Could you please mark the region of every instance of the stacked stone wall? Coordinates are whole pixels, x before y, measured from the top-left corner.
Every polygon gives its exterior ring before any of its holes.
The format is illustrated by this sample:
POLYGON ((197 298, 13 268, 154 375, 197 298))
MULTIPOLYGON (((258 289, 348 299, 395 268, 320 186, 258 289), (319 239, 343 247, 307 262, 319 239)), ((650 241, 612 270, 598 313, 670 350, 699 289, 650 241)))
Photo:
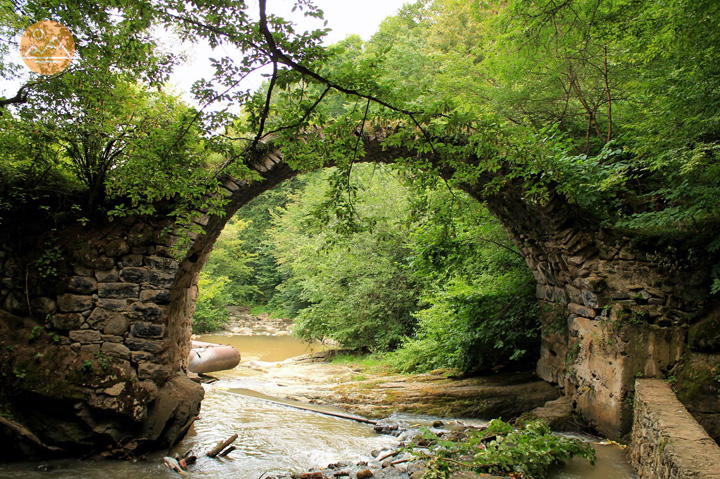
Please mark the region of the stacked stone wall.
POLYGON ((720 448, 694 419, 679 401, 667 382, 655 379, 639 379, 635 387, 634 418, 632 433, 632 440, 629 450, 629 458, 640 479, 720 479, 720 448))

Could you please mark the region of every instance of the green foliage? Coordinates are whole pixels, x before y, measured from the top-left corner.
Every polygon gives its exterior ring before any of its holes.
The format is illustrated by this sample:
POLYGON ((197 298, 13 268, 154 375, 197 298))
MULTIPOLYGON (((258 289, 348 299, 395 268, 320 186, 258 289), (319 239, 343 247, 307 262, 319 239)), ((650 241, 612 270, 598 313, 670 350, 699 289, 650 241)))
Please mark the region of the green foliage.
POLYGON ((297 311, 294 333, 307 340, 335 339, 347 348, 383 351, 396 347, 404 337, 412 332, 414 322, 410 314, 416 304, 416 285, 404 267, 407 257, 404 242, 405 236, 401 222, 407 205, 403 187, 384 169, 363 166, 354 168, 353 181, 360 185, 357 199, 339 214, 323 205, 333 199, 333 188, 323 181, 327 177, 337 177, 337 173, 329 171, 310 179, 301 196, 291 196, 292 200, 284 209, 277 210, 273 229, 269 231, 273 254, 285 279, 278 288, 281 294, 274 301, 283 303, 289 311, 297 311), (352 231, 347 228, 347 215, 357 215, 367 227, 352 231))
POLYGON ((230 291, 230 283, 227 277, 216 277, 210 278, 207 273, 201 272, 198 285, 200 292, 196 305, 193 321, 192 329, 194 334, 206 333, 222 329, 229 319, 229 313, 227 309, 227 305, 232 304, 232 297, 230 291))
MULTIPOLYGON (((435 478, 442 479, 450 477, 453 472, 459 470, 468 470, 480 473, 511 475, 529 479, 540 479, 546 477, 550 466, 561 463, 576 456, 584 458, 594 464, 595 460, 595 452, 590 444, 575 439, 553 434, 547 424, 542 421, 529 422, 517 429, 507 423, 497 419, 490 422, 487 428, 478 430, 469 430, 466 438, 460 441, 445 440, 427 429, 422 434, 423 444, 429 444, 430 453, 426 471, 422 478, 435 478)), ((420 453, 427 457, 427 453, 420 453)))

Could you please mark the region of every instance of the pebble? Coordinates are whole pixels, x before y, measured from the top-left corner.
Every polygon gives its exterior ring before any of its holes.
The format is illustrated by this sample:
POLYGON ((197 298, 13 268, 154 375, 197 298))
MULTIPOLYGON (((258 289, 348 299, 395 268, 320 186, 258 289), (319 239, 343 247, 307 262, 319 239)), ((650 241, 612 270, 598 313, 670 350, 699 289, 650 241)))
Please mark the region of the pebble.
POLYGON ((374 475, 373 472, 368 469, 364 469, 357 472, 357 479, 368 479, 374 475))

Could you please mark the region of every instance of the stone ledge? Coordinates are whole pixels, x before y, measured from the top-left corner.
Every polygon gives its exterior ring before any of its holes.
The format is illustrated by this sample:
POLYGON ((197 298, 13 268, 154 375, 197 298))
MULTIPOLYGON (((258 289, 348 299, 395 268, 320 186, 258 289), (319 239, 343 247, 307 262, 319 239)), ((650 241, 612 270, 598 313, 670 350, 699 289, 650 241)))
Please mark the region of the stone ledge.
POLYGON ((720 448, 682 405, 667 382, 655 379, 638 379, 635 386, 634 419, 632 438, 629 454, 630 460, 640 479, 688 479, 693 478, 720 479, 720 448))

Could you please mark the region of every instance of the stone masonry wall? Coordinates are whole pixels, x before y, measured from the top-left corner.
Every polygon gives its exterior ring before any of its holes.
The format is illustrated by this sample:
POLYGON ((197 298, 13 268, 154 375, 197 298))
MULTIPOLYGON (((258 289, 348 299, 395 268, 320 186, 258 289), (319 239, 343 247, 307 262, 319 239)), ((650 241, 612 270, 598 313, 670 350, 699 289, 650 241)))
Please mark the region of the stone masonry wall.
POLYGON ((546 307, 540 359, 537 365, 538 376, 559 385, 573 399, 576 410, 601 433, 613 439, 620 439, 631 430, 635 376, 666 377, 678 363, 686 349, 687 330, 695 314, 705 306, 697 298, 707 297, 706 270, 696 265, 683 265, 670 256, 657 253, 633 240, 601 228, 559 196, 554 196, 545 204, 534 204, 521 200, 522 196, 509 185, 507 191, 488 200, 489 207, 503 222, 537 280, 537 297, 546 307))
POLYGON ((654 379, 639 379, 636 384, 634 406, 635 415, 632 432, 632 440, 629 450, 629 457, 640 479, 720 479, 720 448, 686 410, 677 398, 667 382, 654 379))
MULTIPOLYGON (((226 178, 216 193, 227 198, 226 215, 209 217, 205 211, 198 211, 194 223, 197 231, 178 228, 168 217, 133 217, 85 225, 73 225, 59 232, 43 249, 29 244, 12 247, 0 244, 0 405, 17 423, 39 438, 41 453, 58 448, 67 453, 84 453, 107 448, 131 449, 170 444, 182 436, 198 415, 204 389, 186 376, 198 276, 223 226, 241 205, 295 173, 270 152, 251 165, 266 180, 253 182, 226 178), (177 252, 187 243, 185 254, 177 252)), ((38 454, 38 443, 20 441, 0 428, 0 442, 9 456, 38 454)))

